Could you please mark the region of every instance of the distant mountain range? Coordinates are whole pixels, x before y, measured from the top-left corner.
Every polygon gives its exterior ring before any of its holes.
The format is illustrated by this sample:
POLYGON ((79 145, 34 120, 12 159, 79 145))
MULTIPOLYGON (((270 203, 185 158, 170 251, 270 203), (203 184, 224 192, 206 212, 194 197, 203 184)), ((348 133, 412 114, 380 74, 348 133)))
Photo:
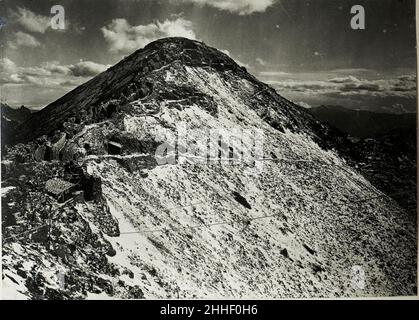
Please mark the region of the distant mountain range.
POLYGON ((13 108, 6 104, 0 102, 2 120, 14 122, 18 124, 22 123, 28 119, 32 113, 32 111, 28 108, 24 106, 22 106, 19 108, 13 108))
POLYGON ((1 140, 1 146, 2 151, 6 143, 6 138, 13 135, 14 130, 20 125, 27 120, 28 120, 33 112, 25 106, 21 106, 20 108, 13 108, 8 105, 4 103, 0 103, 1 115, 1 133, 2 131, 1 140))
POLYGON ((353 110, 338 106, 320 106, 307 110, 318 119, 341 131, 349 134, 352 136, 362 138, 371 137, 375 137, 390 133, 392 131, 404 131, 415 130, 416 126, 416 113, 393 114, 389 113, 382 113, 360 110, 353 110))

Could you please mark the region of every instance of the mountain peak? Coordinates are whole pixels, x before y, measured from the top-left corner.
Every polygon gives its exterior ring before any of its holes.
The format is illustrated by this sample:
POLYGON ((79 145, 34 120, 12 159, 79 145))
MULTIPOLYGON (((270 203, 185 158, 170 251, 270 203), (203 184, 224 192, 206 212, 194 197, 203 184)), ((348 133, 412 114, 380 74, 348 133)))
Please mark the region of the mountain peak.
POLYGON ((255 81, 257 80, 247 73, 246 69, 240 66, 226 54, 199 41, 178 37, 171 37, 157 40, 136 51, 94 78, 71 91, 59 99, 53 102, 34 115, 33 119, 17 130, 15 140, 8 142, 13 144, 22 141, 27 141, 27 137, 31 138, 53 133, 67 118, 75 116, 82 111, 97 113, 89 108, 97 109, 101 104, 106 104, 111 100, 117 100, 121 103, 125 103, 127 96, 135 89, 138 97, 144 97, 152 92, 154 87, 160 87, 159 91, 153 92, 163 94, 162 99, 167 96, 164 92, 171 96, 172 88, 167 92, 166 80, 167 70, 185 71, 185 67, 200 68, 223 73, 229 71, 236 73, 240 77, 255 81))
POLYGON ((51 104, 18 128, 17 138, 28 142, 10 147, 2 165, 3 186, 6 190, 2 212, 10 228, 5 228, 4 263, 12 277, 22 282, 22 292, 33 298, 44 292, 46 297, 90 297, 93 291, 120 298, 207 297, 319 297, 359 295, 346 275, 353 266, 368 266, 370 281, 361 295, 409 295, 415 283, 415 265, 410 262, 416 248, 415 230, 395 202, 375 188, 334 151, 325 150, 324 145, 331 141, 337 146, 339 137, 301 108, 279 95, 272 88, 253 77, 226 55, 199 42, 180 38, 169 38, 153 42, 51 104), (77 276, 69 287, 52 289, 48 281, 52 264, 77 276), (25 231, 45 227, 29 237, 25 231), (40 272, 34 270, 31 266, 40 266, 40 272), (18 250, 20 245, 29 251, 18 250))
POLYGON ((164 37, 166 38, 161 38, 151 42, 146 45, 143 49, 160 49, 167 48, 165 49, 176 48, 186 49, 189 48, 209 48, 204 42, 183 37, 164 37))
POLYGON ((203 42, 181 37, 166 37, 154 41, 148 44, 143 48, 137 50, 133 53, 114 66, 109 69, 119 68, 122 64, 133 61, 139 62, 140 66, 146 63, 151 71, 154 67, 158 68, 162 65, 171 63, 177 61, 185 65, 210 67, 222 70, 244 68, 240 66, 226 54, 219 50, 207 45, 203 42))

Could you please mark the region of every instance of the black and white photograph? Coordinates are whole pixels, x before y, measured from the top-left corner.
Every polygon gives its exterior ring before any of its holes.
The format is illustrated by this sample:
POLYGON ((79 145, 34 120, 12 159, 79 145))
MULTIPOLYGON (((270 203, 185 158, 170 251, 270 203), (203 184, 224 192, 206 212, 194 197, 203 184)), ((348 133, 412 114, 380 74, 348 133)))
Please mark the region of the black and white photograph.
MULTIPOLYGON (((256 300, 309 299, 417 299, 417 65, 416 2, 412 0, 8 0, 0 0, 1 190, 1 300, 215 300, 255 300, 247 307, 230 305, 227 314, 256 313, 256 300)), ((165 305, 160 314, 190 312, 165 305)))

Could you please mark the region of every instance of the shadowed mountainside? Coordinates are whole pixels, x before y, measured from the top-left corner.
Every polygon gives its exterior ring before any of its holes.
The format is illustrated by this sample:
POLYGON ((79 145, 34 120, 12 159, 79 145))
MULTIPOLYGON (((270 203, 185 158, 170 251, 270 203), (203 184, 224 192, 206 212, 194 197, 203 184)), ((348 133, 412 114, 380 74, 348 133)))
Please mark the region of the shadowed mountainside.
POLYGON ((398 130, 415 131, 416 129, 416 113, 393 114, 389 113, 381 113, 359 110, 353 110, 338 106, 319 106, 307 110, 318 119, 341 131, 349 134, 354 137, 365 138, 379 136, 398 130))

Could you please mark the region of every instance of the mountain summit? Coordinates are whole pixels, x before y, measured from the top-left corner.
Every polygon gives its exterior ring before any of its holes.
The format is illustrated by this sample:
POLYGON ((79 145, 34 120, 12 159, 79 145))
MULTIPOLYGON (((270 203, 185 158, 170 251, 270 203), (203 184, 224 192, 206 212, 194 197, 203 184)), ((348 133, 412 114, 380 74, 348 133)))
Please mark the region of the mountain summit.
MULTIPOLYGON (((230 85, 237 83, 238 79, 248 82, 254 89, 243 93, 253 102, 252 108, 279 130, 292 129, 306 131, 314 131, 322 126, 299 107, 278 95, 272 88, 260 82, 232 59, 225 54, 200 42, 183 38, 164 38, 151 43, 144 48, 138 50, 109 69, 50 104, 34 115, 32 119, 19 127, 11 138, 13 143, 23 141, 44 135, 51 135, 56 129, 62 129, 63 123, 70 118, 74 118, 79 122, 87 121, 98 122, 110 117, 114 112, 122 108, 125 112, 143 114, 143 110, 136 109, 131 107, 134 101, 151 101, 157 105, 167 100, 194 99, 207 99, 211 96, 204 92, 198 92, 195 88, 187 86, 185 82, 189 75, 188 70, 200 68, 205 71, 217 72, 223 76, 223 80, 230 81, 230 85), (185 78, 183 82, 176 82, 166 76, 170 74, 185 78), (260 105, 259 101, 268 96, 272 105, 260 105)), ((198 104, 204 108, 210 108, 210 101, 198 104)))
POLYGON ((46 107, 20 126, 3 162, 3 270, 5 277, 3 288, 9 296, 36 298, 89 298, 106 297, 129 298, 255 298, 407 295, 416 292, 416 244, 415 225, 403 215, 404 209, 388 196, 379 191, 334 150, 341 138, 337 133, 251 75, 226 55, 200 42, 179 38, 168 38, 153 42, 46 107))

